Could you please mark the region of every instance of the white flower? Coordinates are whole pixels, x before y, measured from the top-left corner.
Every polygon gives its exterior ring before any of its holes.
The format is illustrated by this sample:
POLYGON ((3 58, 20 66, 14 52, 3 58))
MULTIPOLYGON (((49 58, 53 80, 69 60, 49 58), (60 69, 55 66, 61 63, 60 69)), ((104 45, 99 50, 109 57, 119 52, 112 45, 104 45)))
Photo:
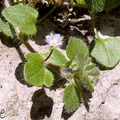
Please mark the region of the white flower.
POLYGON ((53 47, 57 47, 63 44, 62 43, 63 36, 62 36, 59 34, 50 33, 50 35, 46 35, 45 38, 46 38, 46 42, 51 46, 53 47))

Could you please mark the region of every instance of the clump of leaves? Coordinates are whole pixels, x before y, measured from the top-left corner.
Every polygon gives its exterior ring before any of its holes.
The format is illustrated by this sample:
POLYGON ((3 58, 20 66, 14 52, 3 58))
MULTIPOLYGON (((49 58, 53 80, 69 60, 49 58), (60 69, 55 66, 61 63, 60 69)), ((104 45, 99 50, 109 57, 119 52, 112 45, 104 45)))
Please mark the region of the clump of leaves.
MULTIPOLYGON (((58 46, 54 46, 54 42, 58 45, 62 43, 58 40, 63 40, 61 39, 63 38, 58 35, 50 34, 53 36, 46 36, 52 41, 49 41, 50 45, 50 50, 49 52, 44 54, 44 55, 37 52, 33 50, 31 46, 28 43, 28 39, 29 35, 34 35, 36 32, 36 27, 35 25, 37 20, 38 14, 37 10, 36 10, 29 6, 28 5, 18 4, 4 9, 2 12, 2 18, 0 18, 0 31, 4 33, 6 36, 10 37, 14 40, 19 39, 22 43, 26 45, 26 47, 31 51, 32 49, 32 53, 25 55, 25 57, 27 61, 25 64, 24 69, 24 75, 26 82, 27 82, 31 85, 43 87, 45 86, 47 87, 51 87, 54 83, 54 74, 59 74, 60 78, 65 78, 68 82, 68 84, 65 89, 63 99, 65 105, 66 111, 71 112, 75 110, 79 107, 81 102, 84 100, 83 95, 85 89, 93 93, 94 87, 99 76, 99 72, 98 68, 92 61, 91 55, 99 64, 100 64, 108 68, 114 67, 119 61, 120 59, 120 51, 119 53, 120 47, 120 41, 116 38, 112 37, 102 38, 98 36, 94 39, 95 41, 95 47, 94 45, 91 54, 88 48, 89 48, 80 38, 70 37, 68 44, 66 48, 66 57, 58 48, 58 46), (65 69, 69 69, 73 72, 69 73, 57 73, 57 71, 55 71, 53 66, 57 66, 60 70, 65 69), (50 68, 49 64, 53 64, 52 68, 50 68)), ((93 12, 100 12, 104 10, 108 11, 119 5, 120 2, 116 0, 110 2, 113 4, 112 8, 109 1, 108 3, 108 0, 92 0, 91 2, 86 0, 76 0, 77 2, 78 3, 83 5, 93 12)))
MULTIPOLYGON (((56 65, 54 66, 59 66, 60 69, 71 69, 73 72, 70 74, 69 74, 71 81, 69 80, 67 81, 70 81, 66 88, 65 87, 63 102, 64 100, 66 110, 69 112, 71 112, 77 109, 82 101, 83 101, 82 95, 84 91, 84 89, 86 89, 92 92, 98 78, 99 74, 98 68, 93 64, 89 56, 89 53, 88 48, 84 42, 81 39, 77 38, 71 37, 68 44, 66 51, 67 55, 69 59, 66 58, 59 50, 55 49, 51 50, 53 51, 51 55, 49 57, 47 61, 51 64, 56 65)), ((52 86, 53 82, 53 76, 51 72, 45 68, 46 64, 45 65, 46 62, 39 53, 31 53, 26 56, 28 62, 26 62, 24 69, 25 80, 31 85, 42 86, 44 85, 48 87, 52 86)), ((61 77, 63 77, 62 74, 61 77)))
POLYGON ((31 52, 35 52, 35 50, 29 45, 28 41, 28 37, 32 35, 36 34, 36 24, 35 26, 37 19, 38 15, 38 11, 31 7, 27 5, 20 4, 16 4, 18 5, 11 6, 7 8, 3 9, 2 14, 2 20, 0 17, 0 31, 4 33, 3 34, 7 36, 7 37, 11 37, 15 43, 15 40, 18 41, 22 42, 31 52))

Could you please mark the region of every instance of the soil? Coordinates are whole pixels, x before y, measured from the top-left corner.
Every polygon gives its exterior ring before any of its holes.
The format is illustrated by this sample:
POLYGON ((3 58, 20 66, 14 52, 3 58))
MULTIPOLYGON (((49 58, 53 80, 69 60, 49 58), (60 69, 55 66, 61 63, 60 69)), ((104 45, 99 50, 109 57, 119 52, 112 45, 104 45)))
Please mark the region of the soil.
MULTIPOLYGON (((120 88, 120 63, 114 69, 110 70, 100 70, 100 76, 91 98, 87 101, 87 105, 82 103, 79 108, 73 113, 68 114, 64 109, 64 105, 62 99, 63 97, 64 87, 65 86, 61 85, 56 88, 52 89, 44 88, 44 89, 37 87, 28 85, 24 80, 23 74, 24 58, 24 54, 29 52, 23 44, 18 47, 12 47, 8 48, 5 44, 3 40, 0 43, 0 120, 43 120, 41 119, 48 120, 105 120, 120 120, 120 93, 119 95, 120 88)), ((90 20, 89 16, 85 15, 81 15, 81 20, 80 20, 74 24, 70 21, 74 20, 71 18, 69 23, 64 22, 65 26, 61 27, 62 23, 58 24, 58 19, 52 23, 49 19, 44 20, 44 21, 37 25, 38 31, 36 36, 29 40, 29 42, 38 52, 42 52, 47 50, 48 46, 44 43, 45 35, 52 31, 59 32, 65 35, 64 41, 67 43, 68 37, 72 35, 81 37, 89 43, 93 36, 93 32, 90 24, 90 20)), ((100 30, 102 34, 107 35, 114 36, 119 38, 120 34, 119 29, 120 31, 120 18, 119 14, 120 8, 110 13, 109 17, 103 14, 97 16, 96 21, 97 19, 97 26, 99 30, 100 30)))

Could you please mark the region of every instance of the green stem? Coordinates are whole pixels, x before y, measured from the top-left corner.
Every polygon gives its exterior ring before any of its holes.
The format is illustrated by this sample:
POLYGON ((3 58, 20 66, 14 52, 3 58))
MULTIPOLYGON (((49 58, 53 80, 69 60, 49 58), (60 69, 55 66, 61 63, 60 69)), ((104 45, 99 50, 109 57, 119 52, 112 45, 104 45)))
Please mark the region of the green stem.
POLYGON ((50 52, 50 53, 44 61, 44 62, 48 60, 52 54, 54 49, 53 48, 50 52))
POLYGON ((23 42, 23 43, 30 52, 35 53, 36 52, 28 42, 23 42))
POLYGON ((93 13, 91 13, 90 17, 91 15, 91 18, 92 26, 95 34, 95 38, 98 38, 98 32, 96 28, 96 23, 95 14, 93 13))
POLYGON ((28 42, 28 36, 22 33, 19 34, 20 39, 22 42, 30 52, 35 53, 36 52, 28 42))

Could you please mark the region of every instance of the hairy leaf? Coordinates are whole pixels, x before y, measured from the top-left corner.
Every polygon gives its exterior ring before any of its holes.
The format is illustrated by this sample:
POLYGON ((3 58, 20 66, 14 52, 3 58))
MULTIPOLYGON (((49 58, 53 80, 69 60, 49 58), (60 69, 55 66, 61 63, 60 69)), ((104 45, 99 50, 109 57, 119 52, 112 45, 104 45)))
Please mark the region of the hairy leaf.
POLYGON ((92 92, 94 88, 92 87, 94 87, 99 76, 99 72, 97 67, 92 63, 90 58, 88 58, 88 60, 86 64, 83 69, 84 70, 79 70, 75 73, 74 78, 74 79, 78 81, 76 82, 80 85, 82 85, 80 86, 92 92))
POLYGON ((65 104, 64 105, 68 113, 69 112, 73 112, 74 111, 79 107, 81 100, 80 96, 78 95, 75 87, 73 82, 72 82, 65 88, 64 95, 63 99, 65 104))
POLYGON ((120 58, 120 40, 116 38, 112 37, 110 37, 106 39, 97 38, 95 41, 95 46, 92 51, 91 53, 92 57, 94 57, 98 63, 99 63, 104 66, 109 68, 113 67, 119 62, 120 58))
POLYGON ((66 65, 67 61, 68 62, 66 58, 59 50, 55 49, 54 49, 52 53, 52 54, 48 60, 48 62, 49 62, 57 66, 58 66, 62 67, 66 65))
POLYGON ((8 22, 1 21, 3 20, 0 18, 0 31, 1 31, 7 36, 13 38, 12 32, 10 26, 8 22))
POLYGON ((87 7, 88 3, 87 5, 86 0, 76 0, 77 3, 85 7, 87 7))
POLYGON ((91 5, 91 10, 94 12, 100 12, 104 10, 105 6, 105 1, 107 0, 92 0, 91 5))
POLYGON ((36 20, 38 16, 38 12, 34 9, 33 8, 28 6, 28 5, 19 4, 17 5, 6 8, 2 11, 2 13, 6 20, 16 27, 17 27, 21 30, 20 31, 28 35, 32 35, 36 33, 36 25, 35 27, 36 20))
POLYGON ((87 78, 90 82, 92 85, 93 88, 96 84, 97 80, 99 76, 99 70, 97 66, 96 68, 96 66, 93 62, 92 64, 91 58, 88 58, 88 61, 85 67, 84 68, 85 71, 89 73, 88 76, 88 78, 87 78))
POLYGON ((45 86, 50 87, 53 83, 54 78, 51 72, 45 68, 43 63, 43 59, 40 54, 36 53, 32 53, 28 54, 25 56, 27 60, 26 64, 25 62, 24 70, 24 74, 26 82, 27 82, 32 85, 36 86, 40 86, 47 85, 45 86))
POLYGON ((77 59, 77 60, 79 63, 81 67, 83 67, 86 61, 89 54, 88 49, 86 45, 81 39, 72 37, 69 39, 69 42, 66 50, 67 54, 67 55, 71 61, 72 60, 77 59))
POLYGON ((120 0, 76 0, 76 2, 82 6, 82 4, 84 8, 88 8, 90 10, 95 13, 98 12, 100 12, 104 10, 106 11, 110 11, 115 8, 119 6, 120 4, 120 0))
POLYGON ((52 73, 48 70, 45 68, 44 71, 45 69, 44 81, 44 85, 48 87, 51 87, 53 83, 54 78, 52 73))

